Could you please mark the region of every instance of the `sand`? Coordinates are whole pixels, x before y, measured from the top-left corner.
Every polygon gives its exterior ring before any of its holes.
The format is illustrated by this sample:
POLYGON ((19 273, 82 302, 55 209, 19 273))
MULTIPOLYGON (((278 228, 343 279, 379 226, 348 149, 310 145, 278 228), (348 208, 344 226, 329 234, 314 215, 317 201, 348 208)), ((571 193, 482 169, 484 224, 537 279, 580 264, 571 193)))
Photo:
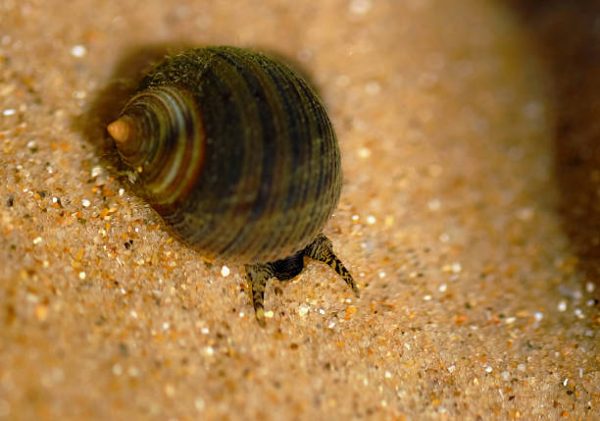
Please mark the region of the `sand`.
POLYGON ((559 419, 600 419, 599 286, 600 92, 599 7, 596 2, 457 0, 360 0, 232 2, 218 1, 1 1, 0 8, 0 418, 7 419, 559 419), (127 188, 126 182, 107 164, 112 146, 104 130, 105 119, 116 112, 140 55, 181 45, 229 44, 264 49, 294 60, 313 80, 328 107, 341 144, 345 184, 339 208, 324 230, 357 279, 363 295, 357 300, 329 268, 313 263, 293 282, 272 282, 267 291, 267 328, 256 325, 239 261, 209 262, 172 238, 157 216, 127 188))

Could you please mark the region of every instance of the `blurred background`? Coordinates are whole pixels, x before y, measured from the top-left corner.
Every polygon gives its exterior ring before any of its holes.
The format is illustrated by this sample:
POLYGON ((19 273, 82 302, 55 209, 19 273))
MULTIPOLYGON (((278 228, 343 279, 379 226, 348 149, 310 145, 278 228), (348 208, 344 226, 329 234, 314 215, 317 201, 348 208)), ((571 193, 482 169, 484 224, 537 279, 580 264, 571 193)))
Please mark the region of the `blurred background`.
POLYGON ((597 419, 600 413, 599 270, 600 3, 596 1, 431 0, 223 1, 75 1, 1 0, 0 17, 0 419, 597 419), (359 283, 362 295, 357 301, 330 270, 315 263, 292 282, 271 282, 265 307, 272 312, 265 329, 257 327, 238 261, 207 262, 171 237, 158 218, 130 189, 110 164, 114 150, 104 128, 130 94, 147 65, 167 51, 216 43, 264 49, 293 63, 312 80, 328 108, 340 142, 344 174, 343 198, 325 231, 359 283))

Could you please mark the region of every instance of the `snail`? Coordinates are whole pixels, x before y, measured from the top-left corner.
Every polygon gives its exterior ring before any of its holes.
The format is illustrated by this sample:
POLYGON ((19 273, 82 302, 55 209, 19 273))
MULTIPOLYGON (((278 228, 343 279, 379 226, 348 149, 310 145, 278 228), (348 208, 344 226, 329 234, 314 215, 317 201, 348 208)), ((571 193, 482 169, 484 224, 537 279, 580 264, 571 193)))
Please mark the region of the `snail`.
POLYGON ((107 126, 122 161, 134 174, 134 190, 153 207, 176 237, 208 258, 236 259, 244 265, 257 321, 261 326, 265 326, 264 295, 269 279, 290 280, 303 270, 305 257, 325 263, 336 271, 358 297, 358 288, 350 273, 333 252, 332 243, 321 231, 339 201, 342 180, 339 149, 333 127, 320 100, 308 83, 289 67, 261 53, 234 47, 210 47, 191 49, 167 58, 156 66, 143 78, 137 91, 124 107, 119 117, 107 126))

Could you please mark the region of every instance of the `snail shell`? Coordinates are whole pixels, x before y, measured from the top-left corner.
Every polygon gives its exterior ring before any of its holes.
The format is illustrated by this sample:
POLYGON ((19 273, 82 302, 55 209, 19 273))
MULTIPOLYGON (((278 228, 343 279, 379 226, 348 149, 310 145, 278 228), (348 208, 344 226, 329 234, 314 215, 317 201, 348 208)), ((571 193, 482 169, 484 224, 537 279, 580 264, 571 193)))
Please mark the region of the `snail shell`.
MULTIPOLYGON (((166 59, 158 65, 143 79, 137 92, 124 108, 119 118, 108 126, 123 162, 137 172, 136 190, 158 213, 179 238, 209 258, 233 258, 246 263, 250 279, 252 270, 261 272, 262 263, 280 261, 279 268, 302 267, 297 256, 315 241, 337 204, 341 189, 340 155, 335 134, 324 107, 308 83, 287 66, 259 53, 232 47, 210 47, 190 50, 166 59), (294 265, 285 264, 291 256, 295 256, 294 265)), ((260 278, 283 275, 280 269, 263 272, 260 278)))

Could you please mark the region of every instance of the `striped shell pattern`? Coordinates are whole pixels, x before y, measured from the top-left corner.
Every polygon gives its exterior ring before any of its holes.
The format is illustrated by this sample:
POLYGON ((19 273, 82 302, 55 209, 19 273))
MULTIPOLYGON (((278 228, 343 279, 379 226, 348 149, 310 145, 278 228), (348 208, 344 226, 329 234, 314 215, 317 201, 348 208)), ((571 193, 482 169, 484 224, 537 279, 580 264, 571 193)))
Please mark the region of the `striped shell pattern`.
POLYGON ((341 190, 340 156, 335 134, 324 107, 310 85, 288 66, 259 53, 232 47, 212 47, 189 50, 164 60, 143 79, 137 92, 124 108, 119 118, 108 126, 123 162, 137 173, 135 189, 158 213, 176 236, 208 258, 232 258, 246 264, 247 276, 252 285, 254 305, 260 322, 262 313, 262 298, 267 278, 289 279, 302 270, 304 255, 330 264, 357 291, 350 275, 333 253, 330 241, 320 233, 336 206, 341 190), (256 278, 260 278, 261 288, 255 288, 256 278))

